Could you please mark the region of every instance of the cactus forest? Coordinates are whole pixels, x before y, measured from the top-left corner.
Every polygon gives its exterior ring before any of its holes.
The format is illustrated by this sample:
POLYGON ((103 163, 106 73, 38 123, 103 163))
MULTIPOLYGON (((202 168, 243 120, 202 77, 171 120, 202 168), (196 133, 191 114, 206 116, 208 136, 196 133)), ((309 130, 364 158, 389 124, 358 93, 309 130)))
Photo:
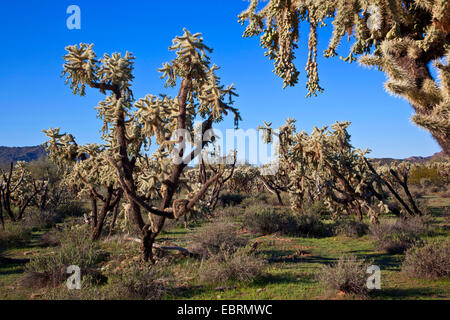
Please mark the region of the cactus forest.
MULTIPOLYGON (((254 0, 217 3, 209 17, 199 3, 189 4, 200 11, 176 20, 187 4, 168 5, 157 1, 107 9, 123 17, 113 22, 100 15, 85 0, 68 8, 66 30, 48 32, 49 46, 19 54, 26 68, 33 64, 27 76, 1 63, 9 81, 2 82, 7 100, 1 102, 2 139, 0 150, 0 300, 319 300, 450 299, 450 2, 446 0, 254 0), (21 78, 25 85, 30 77, 34 79, 28 95, 22 84, 19 102, 27 105, 23 112, 8 106, 21 78), (26 133, 31 130, 40 147, 13 147, 35 143, 26 133), (149 10, 163 14, 149 22, 144 13, 149 10), (129 10, 136 18, 124 17, 129 10)), ((51 28, 44 20, 36 28, 51 28)))

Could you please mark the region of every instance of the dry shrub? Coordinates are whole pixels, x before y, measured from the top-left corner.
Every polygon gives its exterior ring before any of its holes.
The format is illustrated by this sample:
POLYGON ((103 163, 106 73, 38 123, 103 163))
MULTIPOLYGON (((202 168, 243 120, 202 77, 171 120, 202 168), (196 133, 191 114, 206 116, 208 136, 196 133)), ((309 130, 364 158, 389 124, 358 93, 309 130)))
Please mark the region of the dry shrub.
POLYGON ((270 207, 259 205, 254 205, 246 209, 244 219, 244 226, 250 231, 255 234, 262 235, 272 234, 277 232, 285 234, 298 234, 298 222, 295 216, 290 211, 281 211, 270 207))
POLYGON ((318 237, 327 236, 329 232, 327 227, 321 220, 320 216, 317 214, 310 213, 299 215, 294 215, 291 211, 278 209, 259 205, 247 208, 244 218, 244 226, 253 233, 259 235, 264 235, 278 233, 289 235, 296 235, 308 237, 318 237))
POLYGON ((47 232, 41 237, 41 241, 40 242, 42 246, 49 247, 56 247, 61 245, 61 241, 60 240, 55 232, 47 232))
POLYGON ((313 202, 309 201, 305 201, 302 206, 301 210, 303 214, 307 214, 321 217, 322 216, 329 216, 330 212, 328 208, 324 202, 322 201, 315 201, 313 202))
POLYGON ((369 229, 368 225, 363 222, 354 220, 355 219, 345 219, 345 218, 337 221, 333 227, 333 233, 336 235, 344 235, 344 236, 356 238, 357 237, 361 237, 368 233, 369 229))
POLYGON ((443 218, 444 216, 445 221, 447 224, 450 223, 450 207, 446 207, 444 209, 443 207, 442 213, 443 218))
POLYGON ((341 291, 348 294, 354 294, 360 296, 366 296, 368 292, 367 283, 367 276, 366 272, 371 263, 367 262, 363 259, 359 259, 353 255, 347 255, 340 258, 337 262, 330 266, 326 265, 323 265, 319 274, 318 275, 318 279, 326 288, 338 291, 341 291))
POLYGON ((230 206, 216 210, 216 216, 223 219, 234 219, 239 218, 244 216, 245 210, 244 208, 237 206, 230 206))
POLYGON ((441 242, 437 241, 433 241, 428 243, 415 246, 406 251, 405 259, 401 270, 411 277, 417 278, 436 279, 450 276, 450 240, 446 240, 441 242))
POLYGON ((58 287, 67 279, 66 270, 67 269, 63 268, 58 269, 54 268, 53 270, 44 272, 39 272, 31 270, 31 269, 26 271, 20 280, 20 284, 25 287, 31 288, 58 287))
POLYGON ((199 279, 201 283, 212 285, 223 285, 232 282, 249 283, 263 275, 263 271, 265 264, 264 260, 249 253, 248 250, 240 249, 238 251, 232 252, 224 250, 218 254, 210 256, 208 260, 203 260, 199 268, 199 279))
POLYGON ((221 194, 219 198, 218 205, 224 208, 228 206, 234 206, 238 205, 242 202, 244 198, 243 196, 239 194, 235 194, 226 192, 226 193, 221 194))
POLYGON ((450 198, 450 188, 447 189, 447 190, 440 193, 440 197, 446 198, 450 198))
POLYGON ((288 233, 295 234, 298 230, 297 222, 294 216, 288 212, 281 212, 278 210, 266 206, 258 205, 254 205, 246 209, 243 223, 245 228, 251 232, 258 235, 265 235, 278 232, 287 234, 288 233))
POLYGON ((23 246, 27 244, 31 240, 32 236, 32 229, 28 226, 22 222, 15 222, 13 223, 9 223, 5 224, 5 230, 0 230, 0 248, 6 249, 12 247, 23 246))
POLYGON ((240 206, 247 208, 255 206, 260 206, 263 204, 268 205, 269 203, 269 199, 267 195, 268 194, 261 193, 259 194, 244 198, 241 203, 240 206))
POLYGON ((89 237, 86 229, 77 229, 73 230, 66 230, 57 234, 57 236, 61 244, 53 253, 33 258, 26 267, 25 273, 21 281, 22 285, 29 287, 54 287, 58 286, 67 278, 66 271, 67 267, 71 265, 75 265, 80 267, 82 274, 86 275, 85 279, 94 280, 98 278, 95 271, 95 265, 101 261, 102 257, 98 249, 97 244, 91 241, 89 237))
POLYGON ((435 187, 431 187, 430 190, 432 193, 437 193, 442 189, 440 187, 434 186, 435 187))
POLYGON ((35 230, 54 227, 58 223, 62 221, 63 216, 53 211, 45 211, 35 210, 30 212, 29 212, 25 218, 25 224, 31 228, 31 229, 35 230))
POLYGON ((223 220, 215 221, 203 227, 191 236, 189 248, 190 251, 202 257, 207 257, 211 255, 217 254, 222 250, 224 250, 232 252, 247 244, 247 240, 237 234, 237 227, 231 222, 223 220))
POLYGON ((121 294, 122 298, 140 299, 149 300, 160 300, 161 298, 168 290, 169 285, 172 280, 172 276, 165 264, 163 262, 153 265, 137 262, 129 267, 120 277, 120 281, 115 283, 115 291, 121 294))
POLYGON ((87 214, 88 210, 84 208, 82 203, 78 201, 69 201, 59 204, 55 209, 55 210, 60 216, 65 217, 82 217, 86 212, 87 214))
POLYGON ((375 244, 377 249, 386 251, 387 253, 398 254, 404 253, 408 249, 420 242, 420 236, 429 233, 429 228, 427 218, 421 217, 411 217, 406 219, 402 218, 397 219, 394 223, 384 221, 379 224, 370 226, 370 231, 375 240, 375 244))
POLYGON ((310 212, 312 213, 303 214, 298 217, 298 234, 305 237, 325 237, 330 235, 330 230, 328 226, 322 222, 321 217, 319 214, 314 213, 310 212))
POLYGON ((428 203, 429 202, 425 199, 420 199, 416 201, 416 203, 418 208, 422 213, 425 217, 427 217, 431 215, 432 213, 430 206, 428 203))

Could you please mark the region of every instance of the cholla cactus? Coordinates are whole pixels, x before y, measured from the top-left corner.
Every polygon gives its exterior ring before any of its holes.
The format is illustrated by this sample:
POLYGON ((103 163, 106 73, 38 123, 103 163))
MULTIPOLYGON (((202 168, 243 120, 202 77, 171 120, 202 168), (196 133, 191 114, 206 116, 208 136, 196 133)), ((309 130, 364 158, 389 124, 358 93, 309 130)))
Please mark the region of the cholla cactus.
MULTIPOLYGON (((94 144, 90 144, 79 146, 72 135, 64 134, 60 134, 60 128, 53 129, 43 130, 50 139, 45 143, 50 159, 59 165, 63 173, 63 179, 62 184, 74 191, 79 199, 89 200, 91 205, 91 210, 89 221, 91 228, 91 237, 94 241, 100 238, 108 213, 115 212, 120 202, 122 195, 122 191, 116 179, 114 179, 115 173, 114 169, 103 156, 106 146, 102 146, 94 144), (103 203, 100 209, 98 202, 103 203)), ((114 224, 115 218, 113 218, 112 228, 114 224)))
POLYGON ((271 0, 259 9, 260 0, 252 0, 248 9, 239 15, 239 22, 244 24, 247 20, 248 24, 243 37, 261 35, 261 46, 267 50, 266 55, 274 61, 276 74, 284 80, 284 86, 293 86, 297 83, 299 73, 294 63, 295 51, 298 46, 300 22, 307 22, 310 27, 308 45, 309 54, 306 66, 308 97, 324 90, 319 85, 317 58, 317 29, 324 26, 326 18, 332 18, 334 30, 328 47, 324 53, 325 57, 333 57, 337 55, 337 47, 347 33, 349 40, 353 35, 355 40, 349 54, 344 60, 351 62, 355 61, 357 56, 361 56, 360 62, 365 65, 376 66, 387 74, 390 78, 384 86, 388 91, 407 99, 413 107, 416 113, 412 119, 416 124, 429 130, 446 153, 450 153, 449 84, 449 62, 450 2, 441 0, 407 0, 370 0, 358 1, 338 0, 334 1, 320 0, 271 0), (440 84, 435 80, 429 70, 429 63, 440 58, 446 56, 447 64, 437 63, 436 66, 439 74, 440 84))
MULTIPOLYGON (((392 167, 388 172, 402 188, 409 197, 405 202, 383 173, 377 172, 374 167, 365 157, 368 152, 353 148, 347 129, 351 122, 337 122, 331 126, 331 130, 326 127, 320 128, 315 127, 310 135, 304 132, 296 133, 295 120, 288 119, 286 124, 279 129, 279 171, 274 178, 285 183, 282 190, 290 194, 293 211, 301 212, 304 199, 317 200, 322 198, 334 216, 355 213, 360 220, 364 211, 366 211, 370 219, 376 222, 380 213, 391 211, 396 214, 401 215, 400 211, 388 201, 388 195, 384 188, 388 189, 393 197, 400 202, 406 212, 412 215, 421 214, 410 194, 407 185, 407 174, 400 175, 392 167)), ((259 130, 274 131, 267 125, 259 130)))
POLYGON ((235 170, 232 176, 226 183, 226 187, 229 192, 236 193, 254 194, 262 191, 264 187, 261 185, 260 178, 260 172, 259 168, 247 165, 238 165, 235 170))
POLYGON ((163 227, 166 219, 177 219, 188 213, 204 196, 210 187, 223 179, 227 169, 223 166, 219 168, 196 190, 187 199, 176 196, 183 184, 183 173, 190 161, 201 152, 210 141, 204 141, 199 145, 194 145, 192 153, 187 153, 185 148, 178 148, 188 142, 185 136, 174 136, 175 131, 183 131, 192 137, 196 133, 192 121, 199 116, 204 119, 199 131, 203 133, 212 128, 213 123, 221 121, 223 117, 231 112, 235 115, 236 126, 240 118, 238 110, 232 106, 232 96, 236 96, 233 86, 223 87, 216 74, 218 67, 211 65, 208 55, 212 50, 205 45, 200 33, 193 34, 185 30, 183 35, 175 38, 169 50, 175 51, 176 57, 160 69, 168 87, 179 86, 178 97, 148 95, 135 102, 131 88, 134 57, 131 53, 106 55, 101 59, 97 59, 92 45, 70 46, 66 48, 68 54, 64 56, 65 61, 63 75, 75 94, 85 95, 86 87, 96 88, 107 96, 96 108, 103 122, 102 137, 105 142, 100 149, 87 156, 88 150, 77 146, 70 135, 60 135, 58 130, 49 130, 49 136, 56 136, 48 145, 48 149, 61 147, 61 160, 83 160, 76 164, 77 170, 81 170, 80 176, 91 177, 95 183, 106 183, 113 182, 122 189, 128 203, 126 207, 133 221, 142 232, 143 254, 144 260, 152 260, 152 249, 153 243, 163 227), (156 151, 150 156, 145 155, 152 144, 156 144, 156 151), (147 212, 149 216, 148 223, 144 222, 142 212, 147 212), (171 154, 185 161, 175 162, 171 160, 171 154), (96 172, 101 167, 105 172, 96 172), (159 201, 159 206, 153 205, 159 201))
POLYGON ((26 162, 18 162, 15 164, 11 163, 8 172, 0 170, 0 223, 4 224, 3 209, 9 217, 11 221, 16 221, 21 220, 24 216, 25 211, 33 202, 40 192, 41 194, 48 187, 49 181, 45 177, 40 181, 34 178, 27 166, 26 162), (14 213, 13 206, 17 208, 17 213, 14 213))
POLYGON ((426 164, 426 167, 430 168, 438 170, 437 171, 439 176, 446 184, 450 184, 450 162, 448 157, 446 162, 442 160, 434 161, 433 161, 426 164))

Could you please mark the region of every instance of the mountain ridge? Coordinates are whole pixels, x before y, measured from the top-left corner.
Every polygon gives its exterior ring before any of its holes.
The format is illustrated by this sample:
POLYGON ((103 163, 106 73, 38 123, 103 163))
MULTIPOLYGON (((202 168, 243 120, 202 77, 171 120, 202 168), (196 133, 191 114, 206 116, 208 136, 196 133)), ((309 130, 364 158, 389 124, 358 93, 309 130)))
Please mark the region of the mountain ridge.
MULTIPOLYGON (((43 158, 46 158, 47 154, 44 146, 40 145, 38 146, 16 147, 8 147, 0 146, 0 163, 4 164, 12 162, 23 161, 29 162, 43 158)), ((445 153, 442 151, 427 157, 417 156, 412 156, 404 159, 384 158, 372 158, 375 160, 387 163, 394 161, 404 160, 414 162, 426 162, 430 160, 435 160, 445 158, 445 153)))
POLYGON ((8 147, 0 146, 0 163, 7 163, 20 161, 24 161, 28 162, 37 160, 42 158, 46 158, 47 154, 44 146, 40 145, 38 146, 16 147, 8 147))

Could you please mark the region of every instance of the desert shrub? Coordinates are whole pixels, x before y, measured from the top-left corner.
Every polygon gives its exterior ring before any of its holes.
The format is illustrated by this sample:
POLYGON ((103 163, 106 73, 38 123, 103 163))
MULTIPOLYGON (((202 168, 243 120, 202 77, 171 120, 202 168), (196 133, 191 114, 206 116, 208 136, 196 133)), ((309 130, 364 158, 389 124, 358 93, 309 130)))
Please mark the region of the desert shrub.
POLYGON ((243 220, 244 227, 254 234, 265 235, 279 232, 285 234, 298 234, 298 222, 296 217, 288 211, 281 211, 274 208, 258 205, 256 205, 249 207, 245 210, 244 221, 243 220))
MULTIPOLYGON (((279 206, 280 204, 277 195, 273 193, 267 193, 267 196, 265 197, 267 204, 269 204, 271 206, 279 206)), ((283 203, 284 204, 288 204, 289 202, 289 197, 287 194, 281 193, 280 196, 283 203)))
POLYGON ((40 242, 42 246, 49 247, 56 247, 61 245, 61 241, 60 240, 55 232, 46 232, 41 238, 40 242))
POLYGON ((440 187, 434 186, 430 188, 430 191, 433 193, 438 193, 441 189, 440 187))
POLYGON ((105 288, 92 285, 83 282, 82 290, 70 290, 64 286, 57 288, 48 289, 42 292, 42 296, 39 296, 39 299, 46 300, 58 300, 56 301, 67 300, 73 301, 80 300, 86 300, 90 301, 97 300, 105 300, 120 299, 121 295, 117 291, 107 290, 101 290, 105 288))
POLYGON ((124 297, 134 299, 156 300, 160 300, 163 295, 167 292, 168 285, 171 281, 172 276, 167 267, 165 267, 164 263, 160 263, 153 265, 135 263, 124 272, 122 274, 119 282, 116 283, 116 291, 122 293, 122 298, 124 297))
POLYGON ((442 178, 439 174, 438 170, 434 168, 421 167, 417 167, 413 169, 412 169, 410 173, 409 174, 408 180, 410 184, 420 185, 425 187, 433 185, 440 185, 444 182, 442 178))
POLYGON ((343 235, 349 237, 360 237, 368 233, 369 229, 368 225, 363 222, 354 220, 355 219, 343 218, 345 219, 340 219, 334 224, 333 229, 333 233, 336 235, 343 235))
POLYGON ((247 208, 255 206, 260 206, 263 204, 269 204, 269 200, 267 194, 263 193, 259 193, 261 194, 254 195, 244 198, 240 204, 241 207, 247 208))
POLYGON ((421 211, 424 216, 429 216, 433 213, 432 212, 429 205, 427 200, 423 199, 420 199, 416 201, 417 206, 420 211, 421 211))
POLYGON ((386 222, 380 222, 382 223, 370 226, 370 231, 375 240, 376 247, 380 250, 383 250, 389 253, 403 253, 417 243, 420 242, 420 236, 428 233, 429 231, 428 224, 426 218, 418 217, 413 217, 406 219, 397 219, 394 223, 386 222))
POLYGON ((440 193, 440 197, 449 198, 450 198, 450 188, 447 188, 449 189, 443 191, 440 193))
POLYGON ((67 230, 60 232, 57 236, 62 245, 53 252, 49 254, 35 257, 27 264, 25 274, 21 281, 24 286, 35 287, 43 287, 47 286, 54 287, 59 285, 67 278, 66 271, 67 267, 71 265, 75 265, 80 267, 82 274, 87 276, 86 279, 91 278, 95 273, 93 269, 98 262, 100 262, 102 257, 98 249, 97 244, 91 241, 87 234, 87 230, 79 229, 67 230))
POLYGON ((9 223, 5 225, 5 230, 0 230, 0 248, 7 248, 26 245, 32 238, 32 229, 27 226, 27 225, 20 221, 20 222, 9 223))
POLYGON ((25 222, 28 226, 34 230, 45 228, 50 228, 54 226, 58 223, 62 221, 62 215, 59 214, 53 211, 44 211, 34 210, 30 212, 25 218, 25 222))
POLYGON ((405 258, 403 263, 402 270, 411 277, 418 278, 436 279, 438 278, 450 276, 450 241, 447 240, 442 242, 436 241, 429 242, 425 244, 421 244, 414 246, 406 251, 405 258))
POLYGON ((225 207, 230 206, 234 206, 238 205, 242 202, 244 198, 243 196, 239 194, 235 194, 226 192, 226 193, 221 194, 219 198, 218 205, 224 208, 225 207))
POLYGON ((330 235, 330 229, 327 225, 322 222, 320 215, 313 213, 306 213, 308 214, 303 214, 298 217, 298 234, 305 237, 325 237, 330 235))
POLYGON ((411 247, 419 241, 419 237, 416 235, 411 233, 395 232, 390 232, 383 237, 378 243, 378 248, 384 250, 389 253, 394 254, 399 254, 404 253, 407 249, 411 247))
POLYGON ((79 201, 68 201, 58 205, 55 209, 55 210, 60 216, 65 217, 82 217, 87 211, 79 201))
POLYGON ((226 206, 228 207, 221 208, 217 210, 215 214, 220 218, 225 219, 232 219, 241 218, 244 216, 245 210, 244 208, 236 206, 226 206))
POLYGON ((239 248, 244 246, 247 244, 247 240, 237 234, 237 227, 231 222, 225 220, 221 221, 219 220, 205 226, 191 236, 189 247, 190 251, 203 257, 206 257, 213 254, 217 254, 222 250, 233 252, 239 248))
POLYGON ((362 259, 357 259, 357 257, 353 255, 347 255, 342 257, 335 263, 330 266, 326 265, 323 265, 318 275, 319 282, 329 289, 341 291, 348 294, 353 294, 361 296, 365 296, 368 292, 367 285, 367 276, 366 272, 368 267, 371 263, 367 262, 362 259))
POLYGON ((232 252, 224 250, 221 254, 212 255, 209 259, 203 260, 199 268, 199 279, 201 283, 213 285, 222 285, 230 282, 249 283, 255 280, 263 274, 263 270, 265 265, 264 260, 253 255, 244 249, 240 249, 235 252, 232 252))
POLYGON ((329 216, 330 213, 328 208, 324 202, 322 201, 315 201, 313 202, 309 201, 305 201, 302 206, 302 213, 305 214, 313 215, 321 217, 322 216, 329 216))
POLYGON ((327 236, 329 233, 328 227, 323 223, 319 215, 311 213, 296 215, 287 210, 281 210, 269 207, 264 207, 260 205, 247 208, 244 217, 244 226, 254 234, 263 235, 278 233, 289 235, 297 235, 307 237, 318 237, 327 236))
POLYGON ((418 200, 423 199, 424 195, 425 195, 425 191, 421 188, 414 188, 412 185, 410 189, 410 191, 414 199, 418 200))
POLYGON ((441 215, 444 217, 446 225, 450 223, 450 207, 446 207, 444 208, 443 209, 441 215))

